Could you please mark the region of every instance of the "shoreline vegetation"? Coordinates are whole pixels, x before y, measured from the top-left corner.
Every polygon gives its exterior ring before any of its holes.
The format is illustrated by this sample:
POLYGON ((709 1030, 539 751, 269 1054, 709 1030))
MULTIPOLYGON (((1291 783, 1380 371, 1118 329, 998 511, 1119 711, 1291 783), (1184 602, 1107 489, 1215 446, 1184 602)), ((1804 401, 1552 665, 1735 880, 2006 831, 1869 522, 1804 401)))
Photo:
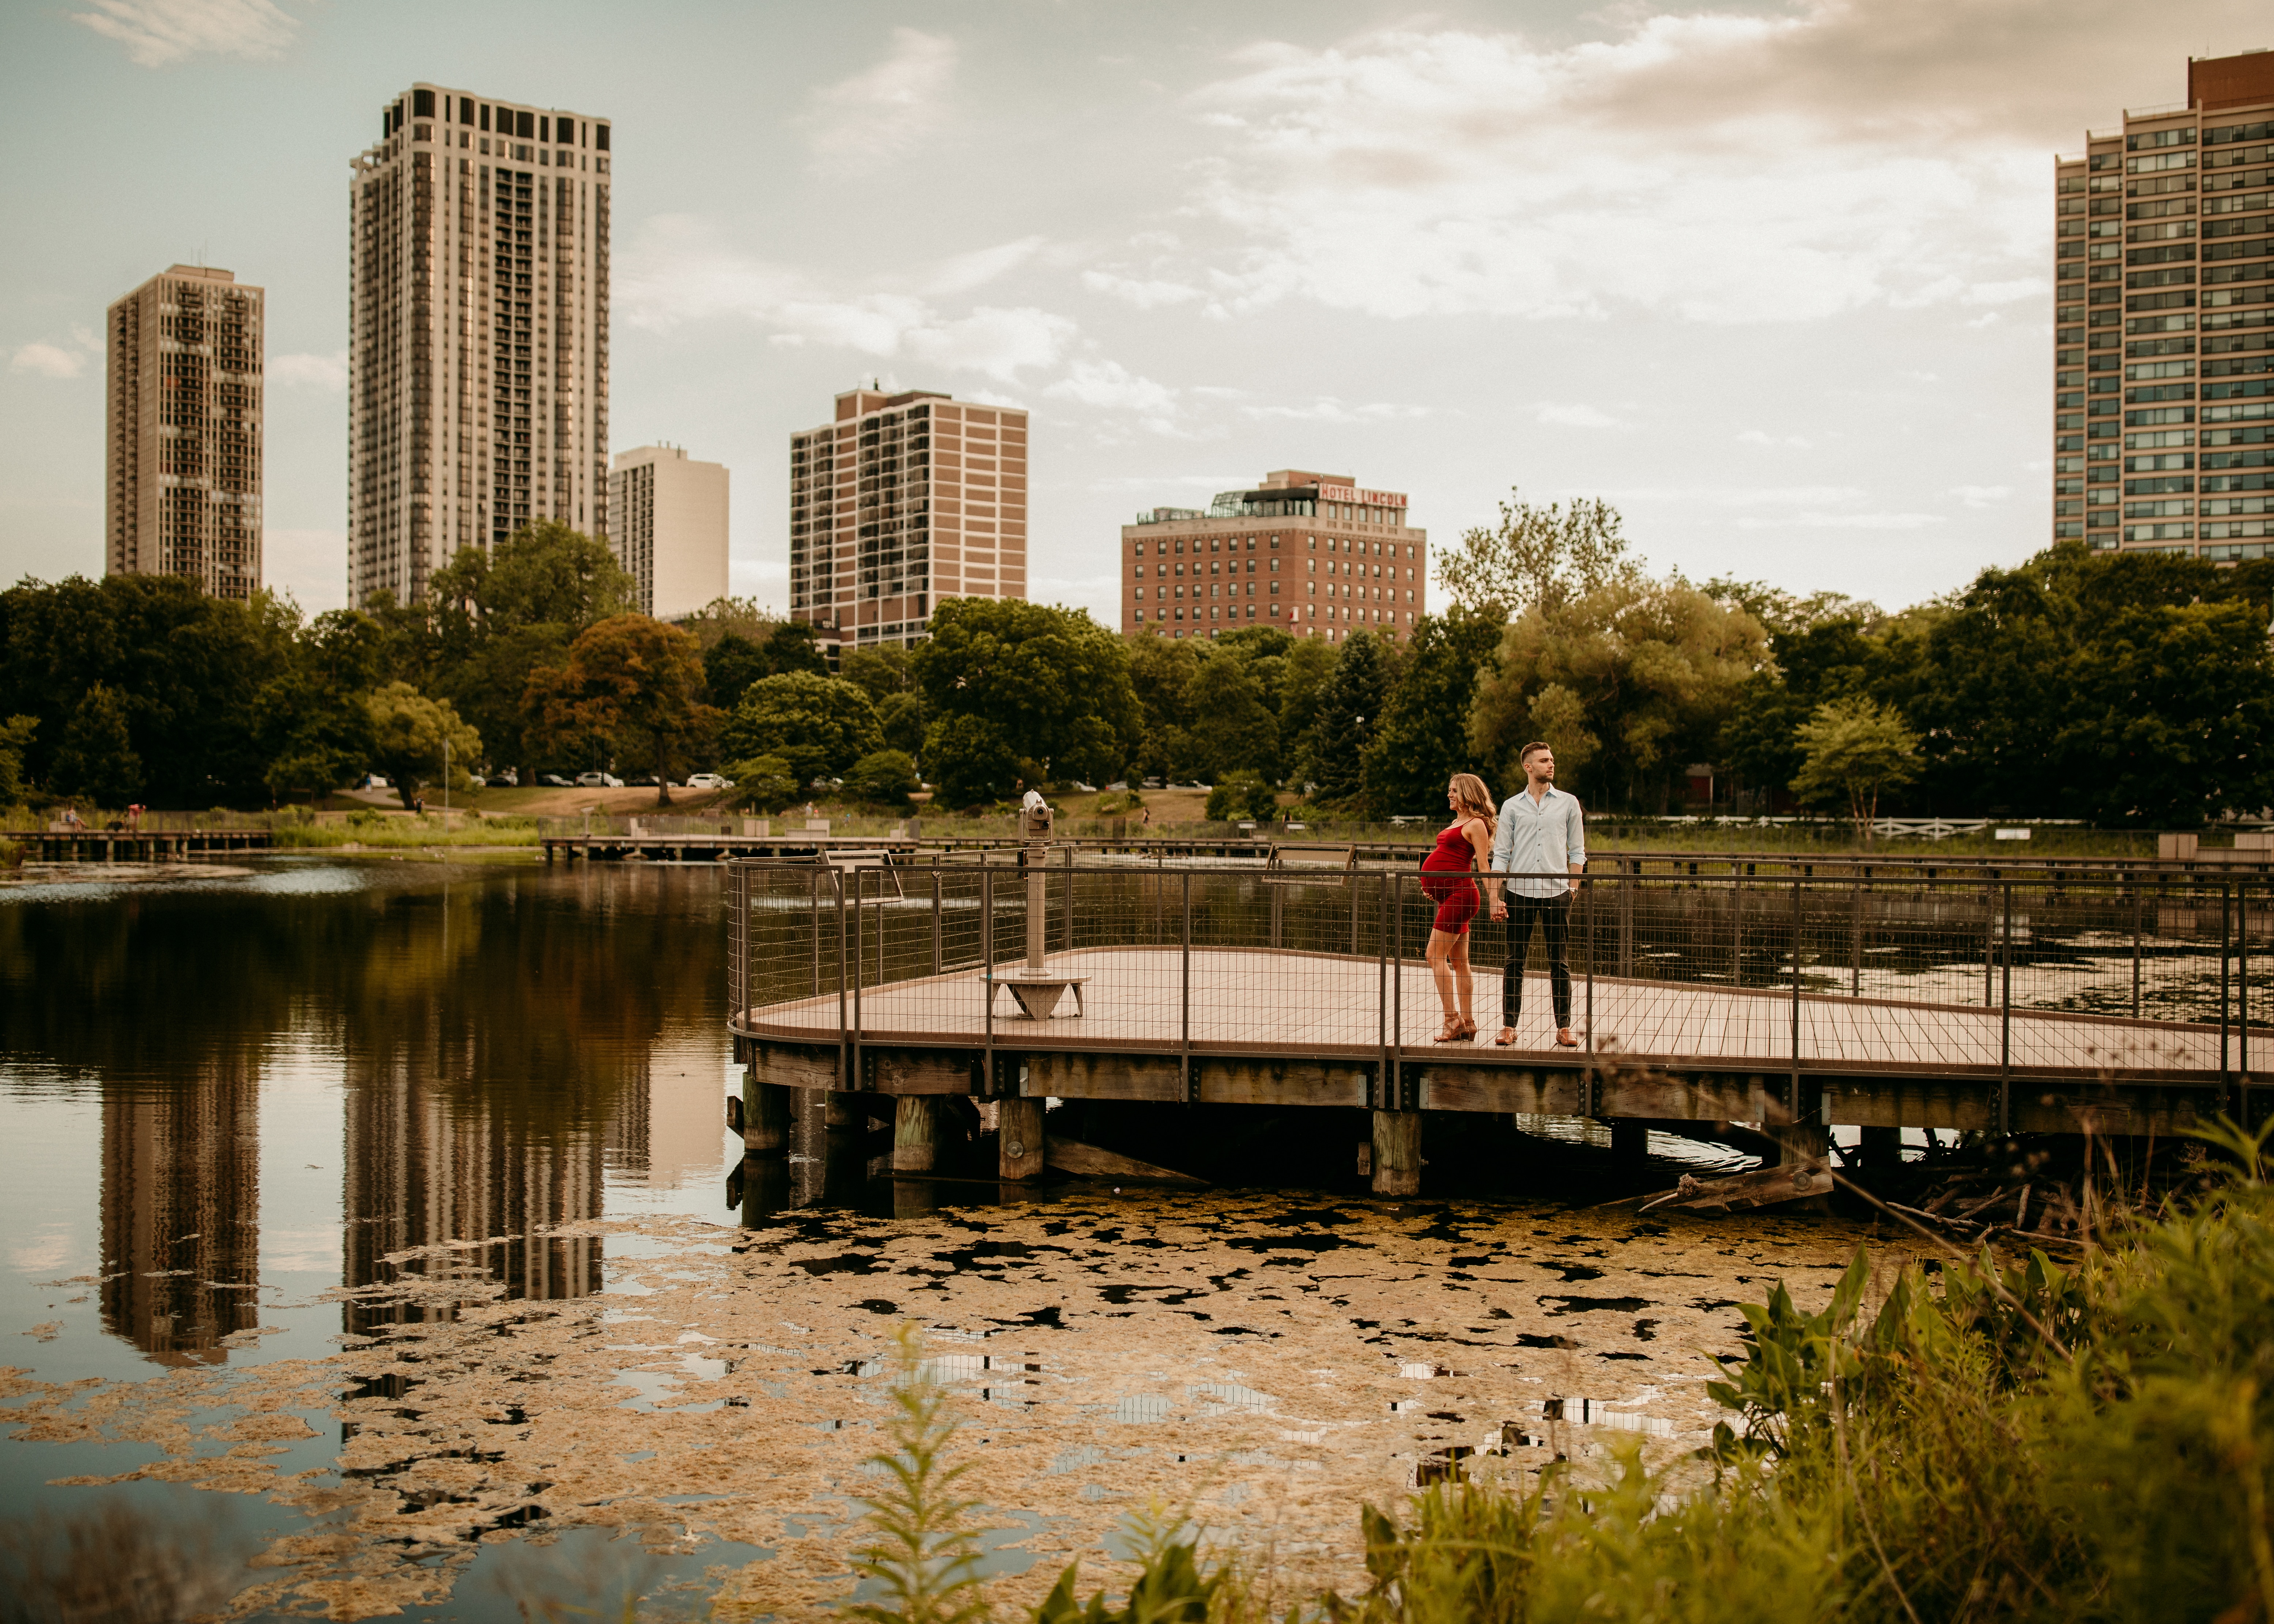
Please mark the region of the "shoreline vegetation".
MULTIPOLYGON (((2087 1184, 2088 1255, 2067 1267, 2034 1248, 2021 1259, 1957 1252, 1876 1279, 1862 1248, 1821 1311, 1800 1311, 1781 1282, 1743 1312, 1747 1348, 1707 1389, 1725 1413, 1708 1446, 1683 1459, 1649 1462, 1638 1439, 1524 1476, 1501 1467, 1491 1451, 1447 1460, 1438 1481, 1395 1508, 1355 1507, 1368 1584, 1359 1595, 1289 1596, 1274 1581, 1270 1554, 1205 1538, 1193 1526, 1195 1507, 1151 1507, 1125 1530, 1134 1568, 1104 1579, 1068 1566, 1032 1624, 1143 1620, 1209 1624, 1522 1624, 1555 1620, 2264 1620, 2274 1595, 2274 1203, 2265 1139, 2223 1122, 2200 1136, 2225 1163, 2225 1177, 2142 1219, 2087 1184)), ((875 1624, 996 1620, 977 1567, 975 1507, 954 1498, 956 1420, 926 1370, 920 1329, 900 1331, 898 1412, 871 1466, 889 1484, 866 1507, 876 1538, 857 1568, 882 1594, 848 1613, 875 1624)))

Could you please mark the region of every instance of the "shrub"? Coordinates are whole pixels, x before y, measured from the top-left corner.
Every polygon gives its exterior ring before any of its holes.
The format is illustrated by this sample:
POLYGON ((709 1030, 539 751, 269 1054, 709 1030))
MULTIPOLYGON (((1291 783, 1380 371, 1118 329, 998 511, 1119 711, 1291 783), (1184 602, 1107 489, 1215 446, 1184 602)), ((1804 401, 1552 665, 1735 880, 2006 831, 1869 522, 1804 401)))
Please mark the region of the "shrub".
POLYGON ((902 808, 908 804, 908 795, 918 787, 914 761, 906 752, 888 748, 864 756, 847 771, 843 786, 847 793, 855 799, 902 808))
POLYGON ((1276 816, 1276 790, 1258 774, 1245 771, 1224 776, 1211 789, 1204 811, 1205 817, 1211 822, 1225 822, 1248 818, 1265 823, 1276 816))

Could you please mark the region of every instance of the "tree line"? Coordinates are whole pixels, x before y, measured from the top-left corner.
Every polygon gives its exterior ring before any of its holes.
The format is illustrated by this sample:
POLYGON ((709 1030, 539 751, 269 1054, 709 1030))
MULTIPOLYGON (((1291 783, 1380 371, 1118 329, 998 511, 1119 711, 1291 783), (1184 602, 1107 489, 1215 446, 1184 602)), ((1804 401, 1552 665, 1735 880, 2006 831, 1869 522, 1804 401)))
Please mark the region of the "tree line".
POLYGON ((941 808, 989 806, 1032 786, 1149 778, 1214 784, 1213 816, 1269 816, 1290 789, 1317 809, 1367 817, 1434 813, 1451 772, 1478 771, 1503 795, 1518 785, 1517 751, 1535 737, 1555 747, 1561 782, 1600 812, 1682 809, 1690 767, 1705 763, 1749 810, 1811 805, 1864 820, 1875 813, 2078 817, 2105 824, 2184 824, 2274 804, 2274 560, 2226 568, 2169 554, 2094 554, 2068 543, 1900 613, 1831 593, 1803 597, 1754 582, 1653 574, 1632 553, 1608 503, 1532 504, 1510 496, 1496 525, 1470 530, 1439 564, 1452 602, 1402 644, 1360 632, 1337 644, 1259 627, 1210 639, 1124 638, 1078 611, 1013 600, 948 599, 917 647, 849 650, 832 672, 809 628, 727 599, 679 626, 629 612, 629 583, 604 544, 553 523, 532 525, 492 553, 469 551, 433 577, 425 601, 305 617, 274 594, 232 605, 156 576, 20 583, 0 600, 0 801, 75 795, 102 804, 236 805, 323 792, 377 771, 410 795, 450 770, 604 766, 667 783, 699 768, 722 771, 753 805, 780 805, 817 793, 895 805, 927 781, 941 808))

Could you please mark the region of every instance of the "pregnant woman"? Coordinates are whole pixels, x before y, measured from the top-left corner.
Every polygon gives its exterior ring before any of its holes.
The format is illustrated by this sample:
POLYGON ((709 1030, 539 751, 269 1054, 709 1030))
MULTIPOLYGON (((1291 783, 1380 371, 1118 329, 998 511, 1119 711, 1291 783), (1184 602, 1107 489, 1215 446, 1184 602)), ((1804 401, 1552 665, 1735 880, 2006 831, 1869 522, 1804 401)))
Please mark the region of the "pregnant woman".
POLYGON ((1469 929, 1481 898, 1472 873, 1488 868, 1495 831, 1495 808, 1487 786, 1475 774, 1461 773, 1451 778, 1447 794, 1454 822, 1441 833, 1422 863, 1424 892, 1438 903, 1426 955, 1445 1012, 1445 1026, 1434 1041, 1461 1041, 1475 1036, 1479 1029, 1472 1016, 1472 977, 1469 957, 1469 929))

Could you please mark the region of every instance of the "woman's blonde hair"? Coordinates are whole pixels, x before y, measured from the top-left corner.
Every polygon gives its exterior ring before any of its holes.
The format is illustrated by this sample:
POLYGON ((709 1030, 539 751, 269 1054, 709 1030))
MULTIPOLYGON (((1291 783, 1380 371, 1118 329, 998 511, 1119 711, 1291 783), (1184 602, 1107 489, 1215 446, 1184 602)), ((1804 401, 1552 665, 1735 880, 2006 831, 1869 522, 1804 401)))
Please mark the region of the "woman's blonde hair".
POLYGON ((1481 817, 1487 822, 1488 834, 1496 836, 1496 810, 1488 788, 1483 780, 1473 773, 1463 772, 1453 775, 1448 788, 1457 799, 1465 816, 1481 817))

